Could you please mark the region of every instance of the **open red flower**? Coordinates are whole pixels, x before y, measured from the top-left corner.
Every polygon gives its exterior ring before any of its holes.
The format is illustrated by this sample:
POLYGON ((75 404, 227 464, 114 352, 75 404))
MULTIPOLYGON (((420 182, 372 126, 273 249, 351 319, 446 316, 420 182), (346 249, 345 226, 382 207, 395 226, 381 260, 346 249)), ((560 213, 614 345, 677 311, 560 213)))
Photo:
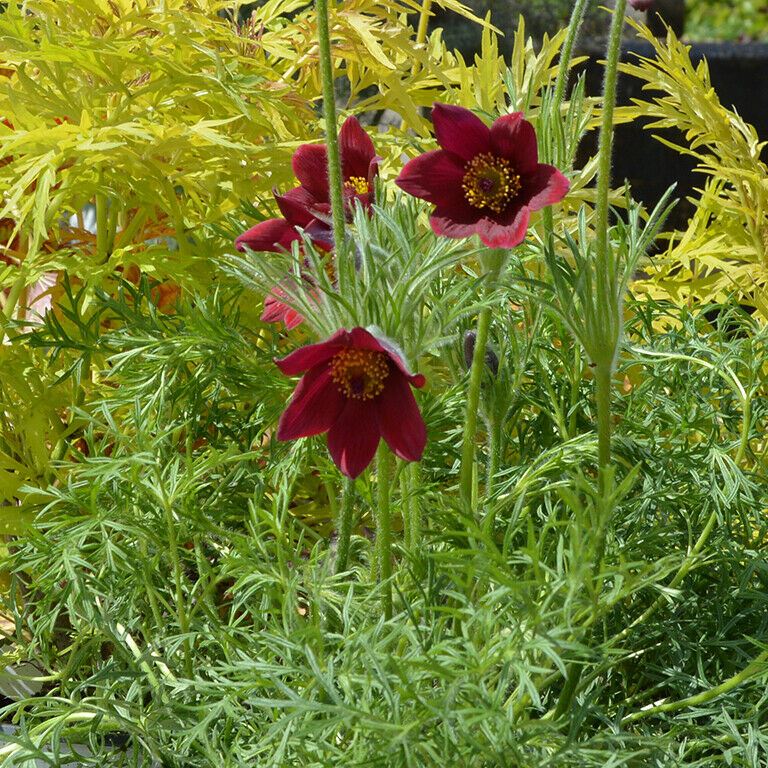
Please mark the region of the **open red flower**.
MULTIPOLYGON (((269 219, 256 225, 239 236, 235 241, 237 250, 270 251, 276 252, 291 251, 293 241, 301 242, 300 228, 306 233, 317 248, 324 251, 332 251, 333 243, 327 162, 326 144, 307 144, 299 147, 293 155, 292 167, 301 185, 281 195, 273 193, 283 218, 269 219)), ((349 116, 339 131, 339 143, 345 199, 348 213, 354 200, 359 200, 367 211, 374 200, 374 179, 378 172, 378 157, 371 139, 354 116, 349 116)), ((262 319, 266 322, 283 322, 288 331, 302 323, 303 317, 286 303, 287 293, 277 285, 265 299, 262 319)))
MULTIPOLYGON (((333 245, 328 175, 327 149, 325 144, 306 144, 300 146, 293 155, 292 168, 301 185, 281 195, 273 194, 283 216, 259 223, 235 239, 235 247, 242 252, 246 247, 254 251, 277 251, 290 250, 292 242, 301 240, 297 227, 303 229, 316 246, 324 250, 331 250, 333 245)), ((350 115, 341 127, 339 134, 339 143, 345 199, 349 212, 353 200, 358 200, 368 210, 374 198, 373 181, 378 172, 378 157, 371 139, 355 117, 350 115)))
POLYGON ((410 386, 421 388, 425 382, 423 375, 409 372, 400 354, 386 341, 376 337, 364 328, 356 327, 350 331, 340 330, 324 342, 306 346, 275 362, 283 373, 290 376, 304 374, 279 422, 277 436, 281 441, 328 433, 328 447, 333 460, 343 474, 354 479, 369 465, 382 438, 396 455, 407 461, 420 461, 426 442, 426 428, 410 386))
POLYGON ((503 115, 489 128, 468 109, 438 103, 433 106, 432 117, 439 148, 408 161, 396 180, 397 185, 411 195, 427 200, 436 206, 429 220, 436 234, 454 238, 467 237, 477 233, 485 245, 496 248, 513 248, 525 239, 531 212, 560 201, 568 191, 569 182, 556 167, 539 163, 536 137, 532 125, 519 113, 503 115))

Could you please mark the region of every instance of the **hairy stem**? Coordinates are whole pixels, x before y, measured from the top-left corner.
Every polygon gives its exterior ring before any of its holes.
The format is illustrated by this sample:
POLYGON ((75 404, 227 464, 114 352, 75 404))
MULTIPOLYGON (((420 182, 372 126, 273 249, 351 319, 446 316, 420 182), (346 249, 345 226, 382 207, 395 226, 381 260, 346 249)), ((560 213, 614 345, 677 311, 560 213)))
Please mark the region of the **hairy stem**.
POLYGON ((677 701, 668 702, 655 706, 646 708, 628 715, 622 719, 622 724, 631 723, 646 717, 667 712, 672 712, 707 703, 718 697, 727 693, 756 676, 764 673, 768 665, 768 649, 764 651, 751 661, 745 669, 729 678, 719 685, 696 695, 677 701))
POLYGON ((391 518, 390 495, 391 455, 383 440, 377 452, 377 542, 379 571, 383 589, 382 596, 382 606, 385 619, 392 618, 392 594, 391 583, 392 567, 391 544, 391 518))
MULTIPOLYGON (((481 311, 478 318, 475 345, 471 366, 463 437, 460 473, 460 493, 463 502, 467 507, 471 507, 475 454, 475 442, 481 389, 485 366, 485 356, 492 310, 491 306, 486 306, 481 311)), ((487 253, 489 264, 487 268, 487 292, 495 289, 504 259, 504 251, 492 250, 487 253)))
POLYGON ((338 539, 336 563, 336 574, 346 570, 348 562, 354 506, 354 499, 355 493, 354 489, 355 483, 354 479, 349 478, 345 478, 342 502, 338 519, 337 528, 338 539))
POLYGON ((569 77, 570 65, 573 49, 581 27, 589 0, 576 0, 571 15, 566 35, 560 55, 558 72, 556 80, 553 108, 558 111, 563 101, 569 77))
POLYGON ((603 268, 608 255, 609 191, 610 187, 613 139, 613 122, 617 91, 619 57, 622 31, 626 12, 626 0, 616 0, 610 31, 607 55, 602 104, 602 120, 599 138, 598 159, 598 175, 596 199, 595 225, 596 229, 598 269, 603 268))
POLYGON ((595 369, 595 392, 598 426, 598 464, 601 472, 610 465, 611 457, 611 401, 612 379, 612 368, 611 363, 598 364, 595 369))
POLYGON ((345 221, 341 166, 338 144, 338 136, 332 59, 329 27, 328 0, 317 0, 315 5, 317 17, 320 75, 321 76, 328 165, 329 194, 332 214, 332 225, 336 256, 336 272, 342 294, 348 274, 345 262, 346 247, 345 236, 345 221))

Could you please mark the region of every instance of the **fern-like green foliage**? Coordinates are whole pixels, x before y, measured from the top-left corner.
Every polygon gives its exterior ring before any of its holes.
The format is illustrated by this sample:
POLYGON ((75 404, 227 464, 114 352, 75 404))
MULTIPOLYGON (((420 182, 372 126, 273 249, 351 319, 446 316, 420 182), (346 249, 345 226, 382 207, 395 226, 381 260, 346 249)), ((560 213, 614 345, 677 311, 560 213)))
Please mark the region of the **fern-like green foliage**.
POLYGON ((733 293, 741 303, 754 309, 764 322, 768 319, 768 168, 760 158, 765 142, 759 141, 756 131, 733 110, 722 105, 711 85, 706 59, 694 66, 687 47, 669 31, 665 40, 656 40, 644 26, 637 25, 640 35, 654 46, 656 58, 639 57, 639 61, 623 65, 626 73, 643 81, 645 90, 661 93, 648 100, 634 99, 634 106, 623 110, 623 118, 652 117, 649 128, 675 128, 683 132, 683 139, 675 141, 665 136, 656 136, 660 141, 679 152, 697 158, 699 171, 707 178, 686 231, 671 236, 667 249, 646 268, 650 278, 637 283, 636 287, 658 298, 667 297, 678 303, 720 303, 733 293))

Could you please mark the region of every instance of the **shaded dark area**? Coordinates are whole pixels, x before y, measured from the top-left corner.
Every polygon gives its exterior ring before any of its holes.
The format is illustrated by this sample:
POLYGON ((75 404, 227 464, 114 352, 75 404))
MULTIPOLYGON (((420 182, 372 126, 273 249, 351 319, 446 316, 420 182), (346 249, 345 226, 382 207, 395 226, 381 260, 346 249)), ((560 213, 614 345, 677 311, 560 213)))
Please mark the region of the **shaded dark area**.
MULTIPOLYGON (((696 164, 693 158, 679 154, 653 138, 653 132, 643 128, 650 120, 642 120, 616 127, 614 172, 616 181, 628 180, 632 186, 633 196, 652 207, 671 184, 677 183, 676 195, 681 200, 668 221, 670 227, 683 227, 693 211, 695 206, 685 198, 694 194, 694 189, 702 187, 705 177, 692 171, 696 164)), ((736 109, 745 121, 753 125, 762 141, 768 139, 768 43, 727 43, 695 43, 691 48, 691 59, 695 65, 705 56, 708 62, 712 84, 723 106, 736 109)), ((595 95, 601 91, 603 68, 598 62, 603 54, 599 46, 584 50, 592 56, 585 69, 588 93, 595 95)), ((642 92, 642 82, 626 76, 619 79, 619 104, 630 104, 632 97, 647 100, 655 95, 653 91, 642 92)), ((634 59, 636 54, 650 57, 654 54, 651 45, 641 40, 624 44, 622 57, 625 61, 634 59)), ((585 138, 583 152, 592 154, 596 149, 596 134, 585 138)), ((685 141, 682 133, 669 130, 656 132, 678 142, 685 141)), ((768 151, 763 149, 763 160, 768 161, 768 151)))

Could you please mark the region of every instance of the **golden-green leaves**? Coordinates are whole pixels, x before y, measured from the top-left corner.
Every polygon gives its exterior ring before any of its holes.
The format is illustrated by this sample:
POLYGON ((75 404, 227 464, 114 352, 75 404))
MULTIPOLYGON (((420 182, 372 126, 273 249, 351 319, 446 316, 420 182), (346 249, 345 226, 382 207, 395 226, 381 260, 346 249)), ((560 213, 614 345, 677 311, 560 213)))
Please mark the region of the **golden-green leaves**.
POLYGON ((660 141, 678 151, 695 157, 707 180, 686 231, 671 237, 667 250, 646 269, 651 277, 636 286, 652 295, 689 303, 720 302, 734 292, 742 303, 755 309, 764 322, 768 317, 768 169, 759 156, 766 142, 760 142, 754 129, 735 112, 723 106, 711 85, 706 59, 694 66, 687 48, 669 30, 666 41, 657 41, 643 26, 637 26, 641 36, 655 47, 656 58, 640 57, 637 62, 624 65, 625 72, 646 82, 643 89, 663 93, 648 100, 634 99, 635 106, 624 109, 624 117, 652 117, 649 128, 676 128, 684 133, 684 142, 675 142, 666 137, 656 136, 660 141))

